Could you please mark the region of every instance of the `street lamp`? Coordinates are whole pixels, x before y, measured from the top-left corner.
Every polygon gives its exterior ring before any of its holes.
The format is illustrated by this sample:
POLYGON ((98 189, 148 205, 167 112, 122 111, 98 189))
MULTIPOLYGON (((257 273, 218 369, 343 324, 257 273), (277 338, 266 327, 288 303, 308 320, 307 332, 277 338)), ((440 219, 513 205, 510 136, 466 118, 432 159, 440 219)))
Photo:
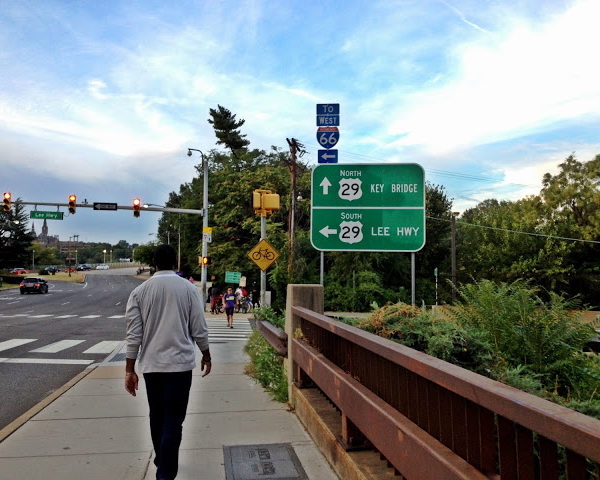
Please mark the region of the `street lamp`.
POLYGON ((106 263, 106 254, 107 250, 105 248, 103 251, 103 263, 106 263))
MULTIPOLYGON (((202 249, 202 258, 207 257, 207 242, 204 233, 208 227, 208 162, 201 150, 192 148, 188 148, 187 155, 191 157, 193 151, 199 152, 202 158, 203 176, 203 226, 202 249)), ((201 273, 201 287, 204 305, 206 309, 206 295, 207 273, 207 266, 203 262, 201 273)))

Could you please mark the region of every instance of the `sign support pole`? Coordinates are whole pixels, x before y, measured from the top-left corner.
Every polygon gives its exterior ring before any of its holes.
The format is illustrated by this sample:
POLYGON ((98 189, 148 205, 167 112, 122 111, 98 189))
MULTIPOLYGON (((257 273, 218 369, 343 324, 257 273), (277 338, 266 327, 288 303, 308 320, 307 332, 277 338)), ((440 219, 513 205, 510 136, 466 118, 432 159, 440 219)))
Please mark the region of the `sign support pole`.
MULTIPOLYGON (((208 161, 202 153, 203 173, 203 232, 208 227, 208 161)), ((207 283, 207 270, 208 266, 203 262, 201 272, 201 290, 204 306, 204 310, 206 310, 207 301, 206 303, 207 295, 206 289, 207 283)), ((202 250, 202 258, 207 257, 207 251, 208 243, 203 233, 202 250)))
POLYGON ((320 284, 323 285, 324 285, 324 253, 322 250, 320 253, 320 284))
POLYGON ((415 253, 411 251, 411 305, 415 307, 415 289, 416 291, 415 284, 415 253))
MULTIPOLYGON (((261 270, 260 279, 260 305, 261 307, 265 306, 266 278, 266 271, 261 270)), ((266 212, 263 210, 261 213, 261 240, 266 240, 266 212)))

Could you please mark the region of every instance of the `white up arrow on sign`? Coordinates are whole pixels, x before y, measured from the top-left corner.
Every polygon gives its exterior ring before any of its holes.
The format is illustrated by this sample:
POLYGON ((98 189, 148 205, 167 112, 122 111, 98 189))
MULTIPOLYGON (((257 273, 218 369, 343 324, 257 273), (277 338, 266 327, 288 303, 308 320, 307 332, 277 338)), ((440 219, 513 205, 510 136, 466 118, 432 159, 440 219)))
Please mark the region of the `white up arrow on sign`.
POLYGON ((325 176, 320 184, 321 187, 323 187, 323 194, 326 195, 328 194, 328 188, 332 185, 328 179, 327 178, 325 176))
POLYGON ((335 229, 330 229, 329 226, 326 226, 319 231, 322 235, 323 235, 328 238, 330 234, 337 234, 337 230, 335 229))

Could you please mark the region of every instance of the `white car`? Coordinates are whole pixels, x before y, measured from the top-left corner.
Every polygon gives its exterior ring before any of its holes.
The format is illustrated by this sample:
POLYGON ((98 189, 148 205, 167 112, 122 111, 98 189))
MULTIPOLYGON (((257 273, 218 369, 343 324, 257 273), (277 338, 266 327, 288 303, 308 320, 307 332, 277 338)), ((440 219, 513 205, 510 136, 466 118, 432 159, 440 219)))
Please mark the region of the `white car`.
POLYGON ((100 264, 96 266, 96 270, 107 270, 109 269, 109 265, 105 264, 100 264))

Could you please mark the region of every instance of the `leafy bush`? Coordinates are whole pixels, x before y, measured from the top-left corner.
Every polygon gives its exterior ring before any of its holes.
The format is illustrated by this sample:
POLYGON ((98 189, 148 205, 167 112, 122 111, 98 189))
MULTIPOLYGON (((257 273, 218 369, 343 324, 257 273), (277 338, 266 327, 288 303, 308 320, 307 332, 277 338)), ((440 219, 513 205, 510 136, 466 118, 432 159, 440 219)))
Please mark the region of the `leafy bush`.
POLYGON ((275 326, 283 330, 285 329, 285 313, 278 315, 273 308, 268 306, 264 307, 261 307, 253 311, 256 320, 265 321, 269 322, 275 326))
POLYGON ((524 372, 538 377, 546 389, 552 389, 564 397, 579 391, 593 379, 592 370, 585 367, 589 360, 582 352, 584 345, 596 334, 592 327, 581 322, 580 317, 570 313, 578 306, 576 301, 568 301, 555 294, 550 293, 550 301, 546 304, 539 297, 536 289, 519 280, 512 283, 496 283, 486 280, 480 282, 463 286, 459 292, 464 302, 451 310, 451 314, 461 326, 480 329, 492 347, 498 362, 508 369, 522 367, 524 372))
POLYGON ((251 361, 246 367, 246 373, 252 377, 259 383, 272 395, 275 400, 282 402, 287 402, 288 398, 288 390, 287 379, 283 363, 283 357, 279 356, 258 331, 254 331, 245 347, 245 351, 250 357, 251 361))
POLYGON ((38 274, 41 275, 47 275, 50 273, 44 268, 43 268, 39 270, 38 274))

